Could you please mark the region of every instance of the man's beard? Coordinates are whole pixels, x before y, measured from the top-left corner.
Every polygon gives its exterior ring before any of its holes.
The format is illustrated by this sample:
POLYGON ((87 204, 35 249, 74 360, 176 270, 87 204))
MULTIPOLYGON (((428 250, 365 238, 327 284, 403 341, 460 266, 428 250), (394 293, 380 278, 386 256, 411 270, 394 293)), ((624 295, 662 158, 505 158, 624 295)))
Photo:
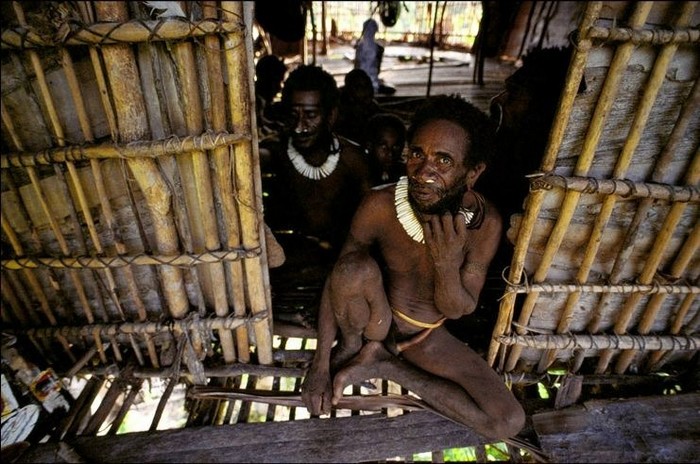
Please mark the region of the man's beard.
POLYGON ((414 210, 422 214, 431 215, 440 215, 446 212, 456 214, 461 206, 464 193, 468 190, 463 178, 451 187, 447 189, 437 188, 436 190, 439 195, 440 199, 434 203, 427 205, 420 205, 416 203, 411 194, 411 188, 416 182, 409 180, 409 190, 408 200, 414 210))

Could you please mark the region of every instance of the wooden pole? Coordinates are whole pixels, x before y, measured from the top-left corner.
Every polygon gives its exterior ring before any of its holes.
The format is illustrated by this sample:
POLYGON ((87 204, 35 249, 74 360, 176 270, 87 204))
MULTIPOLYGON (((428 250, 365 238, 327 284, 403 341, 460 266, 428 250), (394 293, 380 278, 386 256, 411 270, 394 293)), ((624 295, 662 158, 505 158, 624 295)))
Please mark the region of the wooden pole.
MULTIPOLYGON (((612 174, 613 179, 625 178, 634 153, 638 145, 659 91, 664 80, 669 65, 678 45, 667 45, 661 50, 655 62, 636 113, 631 124, 631 128, 612 174)), ((576 277, 576 281, 582 284, 587 281, 606 227, 617 200, 617 195, 610 195, 605 198, 596 219, 584 254, 584 258, 576 277)), ((573 293, 568 297, 557 328, 557 333, 568 333, 570 322, 579 299, 580 293, 573 293)), ((545 371, 556 358, 556 350, 543 353, 538 369, 539 373, 545 371)), ((692 14, 694 7, 688 8, 689 3, 686 3, 682 14, 675 25, 682 27, 687 24, 692 14)))
MULTIPOLYGON (((559 106, 549 138, 541 169, 545 172, 550 171, 553 166, 566 129, 573 105, 583 74, 587 57, 592 44, 587 35, 588 31, 596 20, 602 7, 602 2, 589 2, 587 6, 578 29, 580 38, 572 58, 567 75, 559 106)), ((535 191, 528 198, 524 217, 518 233, 509 275, 509 282, 520 282, 525 264, 525 259, 537 218, 544 199, 544 193, 540 191, 535 191)), ((489 364, 493 366, 501 346, 497 341, 499 336, 510 332, 510 327, 513 317, 515 301, 515 294, 507 294, 502 300, 487 357, 489 364)), ((500 370, 504 367, 501 361, 500 370)), ((501 354, 505 355, 505 348, 501 354)))
MULTIPOLYGON (((253 66, 251 34, 247 33, 245 38, 239 34, 230 34, 225 37, 225 59, 229 81, 228 92, 228 101, 233 128, 252 128, 252 143, 233 146, 236 196, 240 210, 242 241, 244 248, 255 248, 264 242, 262 210, 262 195, 260 183, 259 158, 257 140, 257 132, 253 115, 254 90, 251 70, 253 66)), ((269 288, 266 284, 267 265, 266 260, 255 258, 244 261, 248 298, 253 315, 268 310, 270 297, 269 288)), ((258 359, 259 364, 272 364, 272 322, 269 318, 260 321, 254 325, 258 359)), ((221 2, 224 18, 229 21, 244 21, 249 32, 252 25, 252 4, 228 2, 221 2)))
MULTIPOLYGON (((628 43, 619 46, 612 61, 604 84, 588 128, 581 151, 574 169, 574 176, 585 176, 590 168, 594 157, 596 148, 619 87, 627 65, 636 45, 628 43)), ((534 282, 539 283, 544 280, 564 238, 576 209, 581 193, 573 191, 568 191, 562 202, 559 215, 549 237, 542 257, 533 277, 534 282)), ((534 293, 527 296, 523 304, 518 322, 519 326, 516 330, 521 334, 527 325, 537 300, 538 294, 534 293)), ((641 27, 645 23, 652 6, 651 1, 636 4, 630 20, 631 27, 641 27)), ((518 345, 511 350, 505 371, 513 370, 523 348, 518 345)), ((544 158, 549 158, 549 151, 544 158)))
MULTIPOLYGON (((138 73, 133 52, 128 44, 103 45, 102 51, 111 88, 119 131, 118 135, 121 142, 129 142, 148 138, 148 125, 145 106, 138 73)), ((150 159, 129 159, 127 164, 146 198, 148 207, 151 214, 159 252, 163 254, 177 254, 179 246, 177 232, 171 215, 171 193, 155 162, 150 159)), ((181 269, 167 265, 160 267, 163 290, 170 314, 176 318, 184 317, 188 311, 189 303, 185 290, 181 269)), ((106 1, 94 3, 98 21, 128 22, 127 4, 121 2, 106 1)))
MULTIPOLYGON (((231 149, 227 146, 212 147, 212 157, 214 181, 214 191, 221 208, 223 236, 228 249, 238 249, 241 245, 240 216, 238 205, 235 200, 236 194, 234 187, 234 169, 231 149)), ((220 77, 224 75, 221 57, 222 52, 220 38, 208 35, 205 39, 205 56, 208 72, 211 117, 209 118, 212 130, 218 133, 226 130, 227 126, 226 117, 226 96, 223 81, 220 77)), ((245 287, 245 276, 242 262, 238 261, 226 262, 228 277, 229 298, 236 316, 241 317, 246 316, 245 287)), ((240 362, 250 362, 250 353, 247 327, 241 326, 235 332, 237 357, 240 362)), ((203 14, 205 18, 216 18, 217 12, 216 2, 206 0, 203 4, 203 14)))

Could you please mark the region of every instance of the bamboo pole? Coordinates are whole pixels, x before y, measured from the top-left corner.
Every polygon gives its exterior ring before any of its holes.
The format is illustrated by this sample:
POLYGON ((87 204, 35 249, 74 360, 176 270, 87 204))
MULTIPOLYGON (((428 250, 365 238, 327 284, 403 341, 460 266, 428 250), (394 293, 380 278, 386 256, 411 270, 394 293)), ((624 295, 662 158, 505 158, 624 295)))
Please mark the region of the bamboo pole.
MULTIPOLYGON (((228 88, 228 98, 232 127, 255 128, 255 120, 252 116, 253 86, 251 69, 253 69, 251 32, 252 24, 252 4, 225 1, 220 4, 226 21, 243 21, 248 31, 245 37, 238 34, 227 34, 225 41, 225 58, 229 83, 228 88)), ((264 243, 262 213, 262 202, 257 145, 257 130, 251 130, 252 144, 242 144, 234 147, 234 165, 236 192, 236 197, 239 206, 243 247, 254 248, 264 243)), ((247 292, 252 314, 267 312, 271 298, 264 275, 267 271, 265 259, 258 258, 247 260, 244 264, 246 274, 247 292)), ((254 325, 258 362, 264 364, 272 364, 272 321, 270 317, 260 321, 254 325)))
MULTIPOLYGON (((128 45, 117 44, 102 46, 102 52, 111 86, 118 123, 119 137, 122 142, 129 142, 146 138, 148 125, 142 91, 133 53, 128 45)), ((155 162, 149 159, 129 159, 128 165, 147 201, 148 208, 151 215, 159 252, 166 255, 178 253, 178 238, 171 214, 171 193, 155 162)), ((181 270, 175 267, 165 265, 160 267, 162 286, 170 314, 176 318, 184 317, 188 311, 189 303, 185 289, 181 270)), ((108 1, 94 3, 98 21, 128 21, 127 5, 121 2, 108 1)))
POLYGON ((176 331, 181 332, 191 330, 232 330, 244 324, 253 324, 269 316, 265 313, 255 315, 244 317, 229 316, 225 317, 216 317, 204 319, 194 318, 179 319, 167 322, 121 322, 72 326, 60 326, 20 328, 12 331, 42 338, 49 338, 61 336, 67 336, 76 337, 89 335, 97 332, 104 337, 133 334, 161 334, 176 331))
MULTIPOLYGON (((667 70, 677 48, 675 44, 663 46, 654 64, 633 120, 627 137, 612 174, 612 178, 621 178, 625 177, 635 151, 638 145, 659 91, 665 79, 667 70)), ((610 195, 605 198, 596 219, 576 277, 576 282, 582 284, 587 281, 610 217, 617 201, 617 195, 610 195)), ((573 313, 579 300, 580 292, 574 292, 567 299, 556 330, 559 334, 568 332, 573 313)), ((689 22, 695 6, 685 2, 681 15, 674 26, 683 27, 689 22)), ((542 372, 547 369, 556 358, 556 350, 551 350, 543 353, 537 371, 542 372)), ((646 18, 646 13, 639 21, 632 26, 642 26, 646 18)), ((614 72, 625 72, 623 67, 614 72)), ((614 71, 611 66, 609 73, 614 71)))
MULTIPOLYGON (((54 314, 41 284, 36 276, 32 271, 25 269, 23 273, 32 291, 32 293, 39 301, 40 306, 50 325, 57 325, 57 320, 54 314)), ((2 229, 9 241, 16 256, 20 258, 25 255, 23 247, 9 222, 4 215, 0 214, 2 229)), ((0 98, 0 111, 3 123, 5 128, 16 148, 21 150, 22 143, 14 128, 14 125, 5 107, 4 102, 0 98)), ((70 359, 74 361, 75 357, 71 351, 70 346, 65 337, 58 337, 59 342, 70 359)), ((30 223, 28 214, 24 214, 27 222, 30 223)), ((25 210, 23 204, 21 209, 25 210)), ((17 191, 17 196, 19 199, 19 194, 17 191)))
MULTIPOLYGON (((20 326, 25 327, 29 326, 29 321, 25 314, 21 306, 18 298, 8 282, 8 279, 6 273, 2 272, 3 277, 0 283, 0 288, 3 300, 7 302, 10 308, 12 316, 13 316, 12 325, 18 324, 20 326)), ((4 310, 5 306, 3 306, 3 319, 4 323, 6 314, 4 310)))
MULTIPOLYGON (((687 102, 685 102, 667 143, 657 160, 651 181, 663 182, 666 167, 676 155, 679 146, 689 126, 692 117, 700 104, 700 83, 696 80, 687 102)), ((620 251, 614 263, 610 278, 611 282, 616 283, 620 278, 624 264, 626 263, 634 248, 637 235, 640 229, 640 225, 646 217, 650 208, 652 207, 653 201, 645 198, 641 202, 629 227, 620 251)), ((602 313, 607 300, 603 297, 592 314, 588 327, 589 332, 598 332, 602 313)), ((606 370, 613 354, 611 350, 602 353, 598 366, 597 371, 606 370)), ((696 152, 695 159, 699 158, 696 152)), ((638 278, 638 283, 642 283, 638 278)))
MULTIPOLYGON (((697 298, 693 295, 688 295, 680 305, 669 331, 673 335, 678 335, 683 327, 685 319, 694 303, 697 298)), ((664 363, 663 359, 668 354, 668 350, 660 350, 651 354, 647 362, 647 370, 659 370, 664 363)), ((691 331, 695 331, 692 327, 694 321, 690 321, 688 325, 691 331)), ((700 315, 700 312, 696 312, 696 319, 699 313, 700 315)))
POLYGON ((149 255, 145 254, 114 256, 78 256, 62 258, 58 257, 32 257, 1 260, 2 268, 8 270, 31 269, 45 267, 57 269, 94 269, 121 268, 133 265, 164 265, 184 267, 222 262, 233 262, 262 255, 262 250, 259 248, 255 250, 245 250, 241 249, 224 251, 214 251, 197 254, 162 255, 149 255))
MULTIPOLYGON (((216 250, 220 248, 214 204, 208 154, 203 150, 193 150, 192 152, 178 156, 178 163, 181 169, 190 170, 194 180, 195 197, 189 206, 189 216, 194 238, 193 251, 197 253, 207 250, 216 250)), ((181 42, 172 45, 172 51, 180 83, 183 109, 187 134, 193 136, 203 132, 203 116, 196 70, 194 52, 190 43, 181 42)), ((210 285, 207 293, 213 294, 214 309, 217 316, 227 316, 229 311, 226 290, 226 284, 223 265, 219 263, 214 263, 204 266, 200 266, 198 271, 206 275, 205 282, 210 285)), ((236 357, 232 334, 227 331, 220 331, 219 336, 225 363, 235 362, 236 357)))
MULTIPOLYGON (((127 249, 122 240, 105 187, 100 164, 96 160, 91 158, 90 163, 106 227, 111 233, 114 246, 118 255, 127 255, 127 249)), ((119 150, 117 145, 118 137, 118 130, 115 111, 109 96, 109 91, 100 57, 95 46, 89 46, 89 50, 97 85, 99 89, 103 108, 110 130, 112 143, 119 150)), ((139 321, 145 321, 147 317, 147 311, 136 282, 135 277, 130 267, 125 267, 122 273, 126 282, 127 292, 136 308, 139 321)), ((84 1, 77 3, 83 20, 91 24, 95 22, 95 16, 91 2, 84 1)), ((149 335, 145 335, 145 340, 150 361, 153 367, 159 367, 159 360, 155 344, 149 335)), ((131 335, 130 343, 140 365, 144 365, 143 356, 135 339, 131 335)), ((90 143, 94 142, 89 123, 86 128, 90 136, 85 139, 90 143)), ((116 357, 120 357, 118 346, 114 342, 114 350, 116 357)), ((83 109, 84 105, 76 103, 76 107, 83 109)), ((120 164, 123 168, 123 159, 120 164)))
POLYGON ((20 279, 20 274, 15 272, 2 273, 3 274, 11 286, 11 288, 16 294, 30 320, 32 325, 41 325, 41 320, 29 294, 28 294, 24 284, 20 279))
POLYGON ((657 200, 680 202, 700 202, 700 188, 693 185, 685 185, 679 186, 667 184, 644 182, 635 182, 625 179, 598 179, 590 177, 567 177, 548 173, 531 178, 530 190, 558 188, 568 190, 572 190, 587 194, 593 194, 612 195, 628 199, 639 198, 649 198, 657 200))
POLYGON ((112 422, 111 426, 107 433, 109 435, 113 435, 117 433, 124 419, 130 408, 138 396, 139 393, 144 381, 143 379, 135 379, 131 382, 131 387, 125 399, 124 399, 116 416, 112 422))
MULTIPOLYGON (((674 203, 671 208, 653 245, 652 249, 648 255, 641 273, 637 280, 643 284, 650 283, 654 277, 667 247, 687 205, 683 203, 674 203)), ((626 332, 637 306, 641 300, 641 294, 631 294, 618 317, 613 329, 616 334, 622 334, 626 332)), ((649 303, 644 313, 638 332, 642 334, 648 333, 660 306, 660 301, 655 302, 652 298, 653 305, 649 303)), ((690 183, 697 183, 700 179, 700 152, 696 152, 693 162, 687 174, 686 180, 690 183)), ((614 371, 620 374, 625 372, 635 354, 634 350, 621 353, 614 371)), ((689 259, 682 254, 690 252, 690 257, 697 249, 697 241, 691 236, 689 243, 690 248, 683 247, 677 263, 686 263, 689 259)), ((671 269, 673 278, 677 272, 681 274, 685 271, 685 267, 680 268, 674 263, 671 269)))
POLYGON ((181 18, 163 18, 158 20, 132 20, 124 22, 107 21, 88 25, 71 23, 73 30, 66 36, 65 40, 49 40, 24 27, 13 29, 7 29, 2 31, 1 41, 2 49, 25 49, 83 45, 102 46, 110 44, 132 44, 156 41, 180 41, 190 38, 196 38, 222 34, 241 33, 242 25, 236 22, 220 21, 213 19, 205 19, 197 22, 185 21, 181 18))
POLYGON ((153 418, 149 430, 151 432, 156 431, 164 410, 177 383, 177 379, 173 378, 168 381, 168 384, 159 401, 153 418))
MULTIPOLYGON (((236 193, 234 189, 232 154, 227 146, 212 147, 212 160, 214 180, 214 190, 221 208, 223 235, 227 249, 238 249, 241 245, 240 216, 237 204, 234 200, 236 193)), ((226 130, 226 95, 223 82, 219 77, 223 75, 220 38, 208 36, 205 39, 205 56, 208 72, 209 93, 210 97, 209 107, 211 112, 209 120, 213 131, 218 133, 226 130)), ((233 261, 226 263, 228 278, 229 297, 232 305, 234 314, 239 317, 245 316, 246 312, 245 291, 245 276, 242 262, 233 261)), ((235 332, 237 357, 240 362, 250 362, 249 342, 247 327, 241 326, 235 332)), ((216 1, 205 1, 203 5, 203 17, 208 18, 215 18, 217 14, 216 1)))
POLYGON ((621 335, 558 334, 554 335, 520 335, 502 336, 500 340, 507 345, 518 345, 541 350, 555 349, 560 350, 589 349, 609 349, 656 350, 672 350, 676 351, 683 350, 691 351, 700 349, 700 336, 642 335, 621 335))
POLYGON ((677 27, 668 30, 660 29, 654 30, 616 27, 609 28, 600 26, 594 26, 590 31, 591 38, 608 42, 632 42, 641 45, 647 44, 652 45, 681 44, 688 43, 692 43, 700 41, 700 30, 696 27, 687 28, 687 26, 677 27))
MULTIPOLYGON (((49 117, 49 122, 57 143, 61 146, 65 144, 65 137, 63 131, 40 59, 36 52, 29 50, 27 52, 36 77, 42 99, 49 117)), ((26 170, 37 198, 61 249, 61 253, 65 256, 70 256, 70 250, 57 221, 48 205, 48 202, 43 192, 39 178, 33 167, 27 167, 26 170)), ((69 270, 68 275, 75 289, 85 315, 89 323, 94 322, 94 316, 83 285, 76 270, 69 270)), ((13 2, 14 11, 21 26, 27 27, 26 21, 23 10, 19 2, 13 2)))
POLYGON ((54 163, 64 163, 68 161, 74 161, 108 159, 154 158, 191 152, 195 150, 209 150, 228 146, 232 144, 249 142, 251 138, 250 133, 237 133, 229 134, 222 130, 215 133, 208 132, 193 136, 180 137, 173 135, 164 140, 148 141, 136 141, 125 144, 120 144, 115 142, 94 144, 89 140, 87 144, 77 145, 67 145, 59 147, 54 147, 34 153, 7 153, 0 155, 0 168, 6 168, 13 166, 20 167, 27 166, 46 165, 54 163))
POLYGON ((119 397, 123 394, 125 389, 122 380, 116 377, 112 382, 107 391, 102 399, 100 404, 95 412, 92 416, 80 435, 86 436, 95 435, 100 431, 100 428, 110 413, 119 397))
MULTIPOLYGON (((598 17, 603 2, 589 2, 587 6, 578 29, 579 35, 579 40, 574 52, 567 74, 565 84, 549 138, 541 169, 546 172, 552 169, 568 123, 575 98, 582 78, 587 56, 592 44, 588 36, 588 31, 598 17)), ((527 252, 534 228, 545 194, 541 191, 535 191, 528 198, 524 217, 519 230, 510 269, 509 278, 510 282, 518 283, 522 277, 527 252)), ((505 356, 505 347, 498 343, 498 336, 509 333, 514 311, 515 299, 515 294, 506 294, 502 300, 487 357, 488 363, 493 367, 500 348, 504 348, 501 354, 505 356)), ((502 357, 498 370, 504 369, 502 357)))
MULTIPOLYGON (((585 176, 590 168, 594 157, 596 148, 628 63, 634 50, 634 44, 626 43, 619 46, 612 61, 587 130, 583 145, 574 170, 574 176, 585 176)), ((533 283, 541 283, 546 277, 557 252, 565 236, 578 204, 581 192, 567 191, 562 202, 557 220, 551 232, 538 266, 533 277, 533 283)), ((522 327, 527 325, 538 298, 538 294, 534 293, 527 296, 521 309, 517 331, 522 334, 522 327)), ((635 5, 630 22, 631 27, 639 27, 644 24, 653 4, 652 2, 642 2, 635 5)), ((513 370, 522 350, 522 346, 516 345, 511 351, 505 367, 506 371, 513 370)))
MULTIPOLYGON (((631 284, 609 285, 566 283, 540 283, 542 284, 524 285, 507 285, 505 291, 521 294, 530 293, 621 293, 627 294, 632 293, 650 294, 657 295, 661 294, 665 295, 672 294, 696 294, 700 293, 700 287, 696 285, 682 285, 653 283, 648 285, 631 284)), ((689 257, 688 253, 692 253, 690 249, 691 244, 697 248, 695 241, 698 239, 694 236, 687 243, 689 249, 682 253, 687 262, 689 257)))

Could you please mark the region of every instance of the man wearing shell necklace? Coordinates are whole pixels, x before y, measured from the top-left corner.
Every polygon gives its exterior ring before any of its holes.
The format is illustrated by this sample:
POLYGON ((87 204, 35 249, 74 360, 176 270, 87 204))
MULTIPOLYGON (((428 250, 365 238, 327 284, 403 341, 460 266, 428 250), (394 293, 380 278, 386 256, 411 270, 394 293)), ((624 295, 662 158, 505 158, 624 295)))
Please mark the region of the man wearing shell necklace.
POLYGON ((360 147, 333 133, 332 128, 337 116, 339 97, 339 91, 332 75, 317 66, 302 65, 291 72, 284 84, 282 95, 282 105, 287 117, 285 124, 287 137, 282 137, 279 146, 271 150, 271 168, 275 175, 271 196, 266 207, 266 216, 273 230, 287 229, 317 239, 321 244, 335 250, 333 257, 337 254, 347 234, 352 216, 362 197, 371 188, 369 168, 360 147))
POLYGON ((408 132, 407 175, 394 184, 375 189, 365 196, 354 217, 348 237, 323 291, 318 322, 318 341, 315 355, 302 387, 302 399, 312 415, 327 414, 340 399, 346 386, 377 378, 393 380, 417 395, 439 413, 470 428, 490 439, 504 439, 515 435, 524 427, 525 415, 522 407, 500 377, 480 355, 448 332, 442 323, 447 319, 457 319, 475 310, 489 265, 497 249, 502 231, 502 219, 490 202, 473 190, 475 182, 486 167, 493 137, 493 129, 486 115, 458 96, 436 96, 428 100, 415 114, 408 132))

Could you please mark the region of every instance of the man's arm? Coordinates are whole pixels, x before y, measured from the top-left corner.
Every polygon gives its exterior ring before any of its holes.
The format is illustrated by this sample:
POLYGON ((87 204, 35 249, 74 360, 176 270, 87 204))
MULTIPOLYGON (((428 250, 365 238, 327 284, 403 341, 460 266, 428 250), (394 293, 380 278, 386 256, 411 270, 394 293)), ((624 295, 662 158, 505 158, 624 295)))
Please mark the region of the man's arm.
POLYGON ((425 238, 435 265, 434 284, 435 306, 448 318, 455 319, 474 311, 478 303, 479 296, 484 284, 488 267, 496 252, 502 228, 501 217, 492 211, 478 230, 467 230, 462 217, 449 214, 434 218, 425 226, 425 238))

